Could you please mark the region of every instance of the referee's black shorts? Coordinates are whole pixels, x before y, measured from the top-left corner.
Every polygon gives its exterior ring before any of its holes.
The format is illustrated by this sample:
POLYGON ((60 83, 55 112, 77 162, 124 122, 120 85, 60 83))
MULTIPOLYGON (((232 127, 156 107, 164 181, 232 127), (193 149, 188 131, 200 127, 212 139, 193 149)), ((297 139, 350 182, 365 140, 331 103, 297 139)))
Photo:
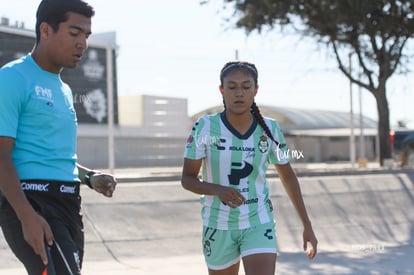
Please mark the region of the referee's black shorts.
POLYGON ((9 246, 18 259, 23 263, 29 275, 41 275, 46 267, 49 275, 80 275, 84 251, 84 235, 81 211, 81 198, 79 194, 79 182, 65 182, 34 180, 22 180, 21 185, 27 198, 35 210, 47 221, 51 228, 54 236, 55 244, 51 247, 47 247, 49 262, 48 266, 45 267, 39 256, 35 254, 33 250, 24 239, 22 231, 21 224, 12 208, 5 198, 0 193, 0 224, 5 238, 9 246))

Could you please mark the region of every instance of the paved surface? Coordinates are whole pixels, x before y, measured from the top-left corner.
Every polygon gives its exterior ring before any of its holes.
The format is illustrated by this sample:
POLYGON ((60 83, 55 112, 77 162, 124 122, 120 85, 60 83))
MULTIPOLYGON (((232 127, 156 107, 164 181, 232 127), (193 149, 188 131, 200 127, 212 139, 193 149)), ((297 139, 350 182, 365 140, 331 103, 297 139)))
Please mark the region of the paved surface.
MULTIPOLYGON (((273 200, 276 207, 276 213, 279 253, 276 274, 414 274, 414 172, 410 170, 392 169, 383 170, 374 165, 364 169, 350 169, 348 166, 317 164, 307 166, 296 166, 305 200, 310 215, 319 241, 319 253, 313 261, 308 261, 301 249, 301 226, 298 218, 277 177, 273 174, 269 174, 273 200)), ((86 252, 83 271, 83 275, 90 275, 199 274, 207 274, 200 246, 200 206, 196 195, 182 189, 179 180, 180 167, 172 168, 151 168, 114 170, 120 182, 115 196, 111 199, 107 199, 86 188, 82 189, 86 238, 86 252)), ((26 274, 20 264, 10 252, 2 237, 0 237, 0 274, 9 274, 20 275, 26 274)), ((244 274, 242 267, 239 274, 244 274)))

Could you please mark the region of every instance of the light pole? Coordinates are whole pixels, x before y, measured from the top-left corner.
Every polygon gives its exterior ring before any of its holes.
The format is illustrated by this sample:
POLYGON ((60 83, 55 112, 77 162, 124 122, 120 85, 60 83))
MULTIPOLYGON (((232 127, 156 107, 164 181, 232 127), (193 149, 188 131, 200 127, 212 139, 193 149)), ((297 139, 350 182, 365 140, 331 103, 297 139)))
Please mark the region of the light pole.
POLYGON ((107 103, 108 111, 108 165, 110 173, 112 174, 114 173, 115 165, 114 139, 114 99, 113 71, 113 47, 109 46, 106 48, 106 52, 107 84, 107 95, 108 99, 107 103))
MULTIPOLYGON (((351 80, 350 81, 350 154, 351 168, 355 167, 356 156, 355 151, 355 143, 354 124, 354 120, 353 105, 353 101, 352 88, 353 84, 351 80)), ((349 72, 351 78, 352 76, 352 53, 349 53, 349 72)))
MULTIPOLYGON (((358 89, 359 93, 359 100, 360 116, 359 114, 360 122, 360 131, 359 150, 359 161, 360 165, 364 165, 363 164, 361 164, 366 162, 365 153, 365 143, 363 119, 362 96, 362 90, 360 85, 358 89)), ((359 74, 359 79, 361 78, 361 74, 359 74)))

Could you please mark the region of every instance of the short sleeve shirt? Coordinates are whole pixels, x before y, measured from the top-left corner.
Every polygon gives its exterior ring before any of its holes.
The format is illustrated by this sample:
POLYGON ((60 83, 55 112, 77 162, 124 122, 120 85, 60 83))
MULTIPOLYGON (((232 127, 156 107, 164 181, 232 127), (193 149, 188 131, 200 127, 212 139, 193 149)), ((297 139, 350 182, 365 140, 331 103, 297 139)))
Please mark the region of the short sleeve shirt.
POLYGON ((20 179, 39 179, 46 180, 79 181, 76 165, 76 152, 77 122, 72 93, 70 87, 62 81, 59 74, 55 74, 45 71, 38 66, 30 54, 5 65, 0 69, 0 136, 10 137, 15 140, 15 145, 11 155, 20 179))
MULTIPOLYGON (((190 159, 203 159, 202 170, 202 176, 204 181, 231 187, 237 189, 246 199, 245 203, 239 207, 234 209, 229 207, 216 196, 205 195, 201 197, 203 224, 217 229, 228 230, 249 228, 255 225, 274 222, 271 203, 269 197, 269 188, 266 178, 266 171, 269 164, 286 164, 289 160, 286 153, 286 147, 279 146, 268 137, 260 125, 255 122, 246 134, 241 135, 228 123, 224 112, 211 115, 202 116, 194 125, 187 141, 184 157, 190 159)), ((263 119, 272 133, 275 140, 282 144, 286 143, 277 121, 267 118, 263 119)))

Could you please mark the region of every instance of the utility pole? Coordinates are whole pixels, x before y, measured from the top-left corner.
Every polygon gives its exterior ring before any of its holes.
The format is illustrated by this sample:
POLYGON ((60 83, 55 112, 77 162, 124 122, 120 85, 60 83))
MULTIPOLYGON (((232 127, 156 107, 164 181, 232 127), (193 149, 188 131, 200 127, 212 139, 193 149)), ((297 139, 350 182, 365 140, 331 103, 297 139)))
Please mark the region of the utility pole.
MULTIPOLYGON (((362 89, 360 85, 358 89, 359 93, 359 106, 360 116, 359 114, 360 123, 359 121, 360 126, 359 145, 359 157, 358 162, 360 167, 364 167, 365 168, 367 164, 367 160, 365 156, 365 146, 364 127, 363 115, 362 98, 362 89)), ((361 74, 359 74, 359 79, 361 79, 361 74)))
MULTIPOLYGON (((353 169, 355 166, 356 159, 355 148, 355 143, 354 124, 354 120, 353 103, 353 99, 352 88, 353 84, 351 80, 350 81, 350 154, 351 168, 353 169)), ((349 53, 349 73, 352 78, 352 53, 349 53)))
POLYGON ((109 171, 112 175, 114 173, 115 165, 115 157, 114 126, 114 89, 113 66, 113 58, 114 60, 113 52, 115 46, 110 45, 106 47, 106 66, 107 72, 106 76, 107 80, 107 95, 108 101, 107 99, 108 125, 108 165, 109 171))

